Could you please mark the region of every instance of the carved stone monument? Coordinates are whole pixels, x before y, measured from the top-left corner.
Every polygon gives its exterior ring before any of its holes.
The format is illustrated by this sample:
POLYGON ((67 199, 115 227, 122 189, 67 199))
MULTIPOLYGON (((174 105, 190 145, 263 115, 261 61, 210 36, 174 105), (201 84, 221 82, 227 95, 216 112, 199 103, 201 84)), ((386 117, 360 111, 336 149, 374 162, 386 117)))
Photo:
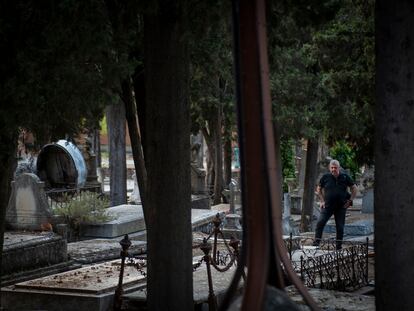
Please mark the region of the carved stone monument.
POLYGON ((39 230, 46 224, 51 223, 52 212, 48 204, 46 195, 44 191, 45 183, 40 180, 36 175, 29 173, 24 173, 16 177, 15 181, 12 182, 12 190, 6 213, 6 226, 11 229, 16 230, 39 230))
POLYGON ((206 173, 203 167, 202 151, 203 147, 203 143, 202 139, 201 134, 196 135, 191 135, 191 194, 206 194, 206 186, 205 181, 206 173))

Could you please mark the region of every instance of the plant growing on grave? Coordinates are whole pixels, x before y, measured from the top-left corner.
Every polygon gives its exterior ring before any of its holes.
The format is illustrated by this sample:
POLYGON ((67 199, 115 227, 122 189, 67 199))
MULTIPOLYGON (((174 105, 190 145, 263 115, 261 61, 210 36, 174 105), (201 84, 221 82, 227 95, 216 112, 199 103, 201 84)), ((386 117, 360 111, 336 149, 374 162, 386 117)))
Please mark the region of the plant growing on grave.
POLYGON ((109 207, 109 200, 103 196, 93 192, 83 192, 81 196, 73 197, 66 197, 64 201, 67 202, 63 207, 55 208, 54 213, 59 216, 63 217, 71 230, 74 236, 78 238, 80 234, 80 225, 83 223, 96 224, 112 220, 115 218, 107 213, 107 207, 109 207))

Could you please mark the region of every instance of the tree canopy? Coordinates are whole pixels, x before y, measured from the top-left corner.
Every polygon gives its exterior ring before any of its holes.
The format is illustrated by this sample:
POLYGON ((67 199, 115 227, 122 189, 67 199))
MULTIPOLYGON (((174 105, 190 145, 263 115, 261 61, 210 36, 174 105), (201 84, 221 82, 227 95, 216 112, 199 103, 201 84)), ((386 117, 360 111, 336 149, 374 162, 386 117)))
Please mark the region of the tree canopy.
POLYGON ((312 138, 323 134, 331 144, 339 138, 352 142, 355 148, 359 148, 358 152, 361 162, 368 162, 372 157, 374 65, 374 36, 373 29, 374 1, 352 1, 326 1, 312 2, 306 5, 300 1, 289 1, 273 4, 269 30, 272 96, 276 120, 281 126, 284 136, 312 138))

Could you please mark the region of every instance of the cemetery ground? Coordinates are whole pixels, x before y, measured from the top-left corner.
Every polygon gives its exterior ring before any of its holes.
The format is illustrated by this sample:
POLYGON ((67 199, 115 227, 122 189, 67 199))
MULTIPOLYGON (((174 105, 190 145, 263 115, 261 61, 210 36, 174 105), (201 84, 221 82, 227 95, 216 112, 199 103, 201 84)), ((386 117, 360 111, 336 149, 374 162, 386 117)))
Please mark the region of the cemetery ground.
MULTIPOLYGON (((108 208, 111 218, 99 224, 83 224, 78 239, 68 239, 66 227, 58 224, 52 233, 49 227, 41 230, 22 230, 6 231, 3 252, 3 271, 8 271, 2 277, 2 306, 7 310, 45 310, 56 311, 79 310, 97 311, 112 310, 115 294, 119 287, 121 264, 121 242, 127 233, 131 243, 125 263, 122 284, 123 295, 121 295, 123 308, 127 310, 145 310, 146 296, 146 232, 140 201, 133 203, 108 208)), ((335 226, 332 219, 326 226, 324 236, 326 243, 321 249, 312 249, 313 232, 298 233, 300 216, 294 213, 284 218, 285 242, 295 270, 302 279, 319 306, 325 310, 374 310, 374 292, 373 216, 372 209, 366 207, 362 199, 357 198, 353 207, 348 210, 345 231, 344 250, 337 252, 330 246, 335 233, 335 226), (289 232, 296 233, 289 236, 289 232)), ((208 310, 209 292, 213 292, 218 303, 232 279, 237 261, 230 244, 230 237, 243 238, 239 219, 241 212, 239 197, 233 195, 234 203, 211 206, 194 195, 192 199, 193 258, 193 280, 195 309, 208 310), (212 288, 209 288, 205 250, 213 245, 215 231, 218 235, 216 251, 210 250, 207 255, 216 258, 211 267, 212 288), (208 239, 210 246, 206 247, 204 239, 208 239)), ((29 198, 36 206, 44 204, 45 199, 36 177, 23 175, 22 180, 17 180, 16 191, 22 189, 15 199, 29 198)), ((306 307, 301 297, 291 285, 285 289, 289 295, 304 311, 306 307)), ((13 210, 14 214, 10 219, 19 224, 27 222, 27 210, 19 211, 13 210)), ((134 180, 128 180, 128 193, 134 190, 134 180)), ((34 217, 41 219, 43 210, 35 209, 34 217)), ((108 179, 102 178, 104 191, 108 191, 108 179)), ((133 167, 132 159, 127 159, 128 171, 133 167)), ((243 291, 243 281, 238 290, 243 291)))
MULTIPOLYGON (((72 310, 75 302, 78 310, 111 310, 115 291, 118 285, 120 266, 120 241, 122 236, 106 238, 84 238, 79 241, 67 243, 67 250, 68 260, 57 264, 37 269, 24 273, 17 273, 12 277, 3 280, 2 301, 7 310, 72 310)), ((374 275, 373 234, 352 235, 348 234, 346 229, 345 239, 349 241, 364 241, 369 238, 368 279, 368 284, 351 292, 347 292, 314 288, 309 288, 310 293, 321 307, 325 310, 375 310, 375 303, 373 293, 374 275)), ((138 269, 136 265, 128 264, 125 268, 123 284, 124 294, 123 299, 124 307, 130 310, 145 310, 145 267, 138 269)), ((209 210, 193 212, 194 265, 200 262, 203 252, 198 247, 207 236, 213 227, 210 223, 218 212, 223 217, 229 210, 229 204, 216 205, 209 210)), ((194 271, 194 296, 195 302, 203 311, 208 309, 208 285, 205 262, 194 271)), ((49 232, 27 233, 13 233, 7 232, 5 239, 5 247, 18 243, 30 245, 36 239, 44 240, 53 239, 53 233, 49 232)), ((213 290, 219 301, 221 295, 225 292, 234 272, 234 266, 228 271, 221 273, 212 268, 213 290)), ((137 232, 130 232, 129 237, 132 243, 128 253, 137 258, 145 258, 145 229, 137 232)), ((347 215, 347 228, 356 227, 362 222, 366 224, 372 215, 363 215, 357 205, 347 215)), ((289 286, 286 290, 293 301, 306 310, 303 300, 293 287, 289 286)), ((218 250, 224 254, 227 250, 223 241, 219 239, 218 250)), ((300 234, 304 242, 313 236, 313 232, 300 234)), ((330 239, 334 234, 329 232, 329 225, 323 237, 330 239)), ((300 215, 292 215, 292 221, 296 226, 300 215)), ((363 229, 353 228, 352 230, 364 233, 363 229)), ((308 242, 301 247, 306 250, 308 242)), ((24 247, 23 252, 28 248, 24 247)))

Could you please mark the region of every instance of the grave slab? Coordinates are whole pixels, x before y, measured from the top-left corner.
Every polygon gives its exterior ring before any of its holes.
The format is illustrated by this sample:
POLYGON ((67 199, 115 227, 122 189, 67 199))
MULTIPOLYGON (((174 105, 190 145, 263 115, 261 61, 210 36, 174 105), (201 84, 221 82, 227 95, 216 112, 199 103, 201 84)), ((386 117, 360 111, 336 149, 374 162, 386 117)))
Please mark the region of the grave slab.
POLYGON ((108 214, 113 220, 97 224, 81 224, 81 235, 84 237, 112 238, 117 237, 134 232, 145 230, 145 223, 143 215, 142 205, 119 205, 107 209, 108 214))
MULTIPOLYGON (((83 224, 81 227, 81 236, 84 237, 109 238, 113 238, 136 232, 142 231, 146 229, 145 224, 142 207, 142 205, 120 205, 108 208, 108 213, 114 220, 109 221, 98 224, 83 224)), ((192 223, 193 231, 197 231, 201 228, 209 224, 214 218, 217 213, 223 214, 226 210, 228 213, 228 204, 221 204, 208 209, 192 209, 192 223)))
MULTIPOLYGON (((205 305, 207 308, 209 288, 208 286, 207 271, 206 265, 204 263, 193 272, 193 288, 194 292, 193 297, 195 306, 199 306, 197 310, 208 310, 203 308, 205 305)), ((219 272, 212 267, 211 272, 214 293, 218 302, 222 299, 233 277, 236 267, 233 266, 225 272, 219 272)), ((128 310, 141 310, 146 307, 146 287, 141 289, 124 295, 125 304, 128 308, 128 310)), ((243 287, 243 282, 241 279, 239 286, 239 290, 243 287)))
MULTIPOLYGON (((373 233, 374 231, 374 221, 372 220, 359 220, 349 224, 345 224, 344 231, 344 235, 355 236, 369 235, 373 233)), ((336 231, 336 227, 334 223, 329 223, 328 221, 328 223, 325 227, 324 232, 329 233, 335 233, 336 231)))
POLYGON ((60 236, 51 232, 36 232, 14 231, 6 231, 4 237, 4 241, 2 257, 2 270, 6 276, 8 275, 26 270, 28 270, 53 265, 67 261, 67 242, 60 236))
MULTIPOLYGON (((75 309, 78 311, 107 311, 112 310, 114 293, 118 283, 120 264, 120 259, 117 260, 85 267, 70 271, 28 281, 2 288, 1 292, 2 304, 8 310, 39 310, 72 311, 75 309)), ((140 287, 146 279, 138 272, 135 267, 126 265, 125 269, 123 283, 124 292, 127 293, 140 287)))

